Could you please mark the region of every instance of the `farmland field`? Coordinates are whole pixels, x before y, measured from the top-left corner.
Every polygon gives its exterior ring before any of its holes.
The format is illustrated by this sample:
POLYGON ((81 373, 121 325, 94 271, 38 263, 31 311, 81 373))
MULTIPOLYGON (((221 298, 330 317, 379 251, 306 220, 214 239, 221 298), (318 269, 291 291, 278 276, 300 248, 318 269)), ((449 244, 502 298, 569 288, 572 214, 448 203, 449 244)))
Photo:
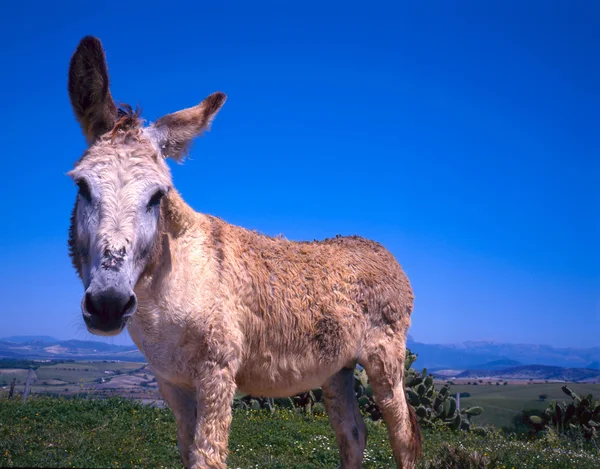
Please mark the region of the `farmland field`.
MULTIPOLYGON (((461 408, 480 406, 484 408, 483 414, 472 419, 478 425, 493 425, 499 427, 512 426, 512 418, 525 409, 545 409, 552 400, 571 402, 571 398, 560 389, 566 383, 537 383, 530 384, 488 385, 484 384, 474 385, 459 384, 451 385, 450 392, 454 394, 466 392, 471 393, 470 397, 460 399, 461 408), (548 396, 543 403, 539 398, 540 394, 544 394, 548 396)), ((593 394, 595 398, 600 395, 600 384, 568 383, 569 388, 579 395, 593 394)))
POLYGON ((95 361, 85 361, 83 362, 70 362, 47 365, 43 365, 44 369, 52 370, 69 369, 75 369, 85 371, 87 370, 92 371, 113 371, 117 370, 126 371, 132 371, 143 367, 145 363, 133 362, 95 361))
MULTIPOLYGON (((31 389, 31 394, 46 393, 57 395, 70 395, 84 393, 91 396, 104 397, 120 394, 139 399, 154 400, 159 399, 157 388, 154 376, 145 363, 133 362, 105 361, 83 361, 77 362, 62 361, 58 362, 38 362, 33 365, 37 367, 34 371, 31 389)), ((7 392, 11 381, 16 378, 16 392, 22 392, 28 375, 28 369, 0 368, 0 391, 7 392)))

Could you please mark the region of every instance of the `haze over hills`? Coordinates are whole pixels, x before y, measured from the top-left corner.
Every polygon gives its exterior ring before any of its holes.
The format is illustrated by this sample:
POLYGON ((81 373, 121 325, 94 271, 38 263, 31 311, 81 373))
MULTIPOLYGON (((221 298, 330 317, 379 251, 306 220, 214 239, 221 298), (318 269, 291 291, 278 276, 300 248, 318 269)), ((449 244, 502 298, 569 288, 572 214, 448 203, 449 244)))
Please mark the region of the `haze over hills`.
POLYGON ((438 369, 498 369, 521 364, 526 365, 542 365, 569 368, 584 368, 599 369, 600 355, 600 347, 588 348, 556 348, 546 345, 497 343, 488 341, 471 341, 460 344, 427 344, 415 341, 410 335, 406 345, 412 352, 418 354, 417 367, 426 367, 433 370, 438 369))
POLYGON ((491 362, 473 367, 474 369, 495 370, 503 370, 510 367, 515 367, 523 365, 521 362, 515 360, 505 359, 501 359, 499 360, 495 360, 491 362))
MULTIPOLYGON (((466 342, 462 344, 426 344, 415 341, 409 336, 407 344, 408 348, 419 356, 415 364, 417 368, 427 368, 432 371, 453 369, 458 373, 475 370, 479 373, 483 371, 490 372, 498 372, 525 366, 542 366, 558 368, 600 370, 600 347, 586 349, 568 348, 556 348, 547 345, 513 344, 486 342, 466 342)), ((135 345, 117 345, 91 340, 59 340, 49 336, 12 336, 0 339, 0 358, 43 359, 101 360, 146 361, 135 345)), ((557 376, 564 372, 554 369, 546 369, 542 374, 557 376)), ((531 370, 534 375, 540 371, 531 370)), ((578 376, 577 372, 569 372, 578 376)))
POLYGON ((50 336, 42 335, 26 335, 22 336, 11 336, 3 338, 0 338, 0 341, 12 342, 17 343, 21 343, 33 341, 51 342, 55 342, 58 340, 50 336))
POLYGON ((39 360, 56 359, 81 360, 116 360, 145 362, 144 358, 135 345, 115 345, 97 341, 69 340, 59 340, 49 336, 13 336, 0 339, 0 358, 27 359, 39 360))
MULTIPOLYGON (((554 366, 538 365, 527 365, 523 366, 516 366, 498 370, 482 369, 466 370, 453 376, 455 378, 491 378, 509 380, 553 380, 571 382, 600 382, 600 370, 596 370, 583 368, 566 368, 554 366)), ((450 377, 446 373, 445 377, 450 377)))

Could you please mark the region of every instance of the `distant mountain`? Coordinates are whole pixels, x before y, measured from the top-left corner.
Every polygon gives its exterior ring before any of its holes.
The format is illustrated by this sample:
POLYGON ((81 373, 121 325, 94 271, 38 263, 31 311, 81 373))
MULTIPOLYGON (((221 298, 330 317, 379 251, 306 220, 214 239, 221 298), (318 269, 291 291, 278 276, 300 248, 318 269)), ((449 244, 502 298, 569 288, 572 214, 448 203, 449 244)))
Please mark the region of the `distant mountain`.
POLYGON ((481 365, 491 363, 501 360, 515 361, 519 363, 553 366, 568 368, 590 368, 589 363, 600 362, 600 347, 584 349, 572 348, 556 348, 546 345, 496 343, 487 341, 483 342, 472 341, 459 344, 442 345, 438 344, 428 344, 417 342, 409 338, 406 345, 412 352, 418 354, 418 358, 414 365, 418 368, 425 367, 432 370, 439 369, 473 369, 486 367, 481 365))
POLYGON ((573 382, 600 382, 600 370, 595 370, 583 368, 565 368, 553 366, 535 365, 522 366, 512 367, 501 370, 467 370, 455 376, 457 378, 496 378, 508 380, 512 379, 529 380, 527 379, 540 380, 557 380, 573 382))
POLYGON ((135 345, 128 346, 108 344, 103 342, 75 340, 60 340, 47 336, 15 336, 0 339, 0 358, 41 359, 99 360, 146 361, 135 345))
POLYGON ((524 364, 520 362, 515 360, 505 359, 498 359, 500 360, 495 360, 482 365, 476 366, 472 368, 478 369, 491 370, 503 370, 510 367, 516 367, 524 364))
POLYGON ((586 368, 600 370, 600 361, 593 361, 595 362, 591 362, 586 368))

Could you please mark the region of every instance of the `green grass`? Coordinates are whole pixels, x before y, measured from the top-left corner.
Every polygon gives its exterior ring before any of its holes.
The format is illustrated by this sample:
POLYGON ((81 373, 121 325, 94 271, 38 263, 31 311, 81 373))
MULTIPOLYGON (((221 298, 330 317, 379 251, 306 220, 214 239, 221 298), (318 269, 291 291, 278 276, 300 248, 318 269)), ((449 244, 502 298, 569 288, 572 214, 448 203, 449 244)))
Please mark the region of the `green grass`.
MULTIPOLYGON (((33 467, 100 467, 179 468, 179 454, 176 442, 176 427, 171 411, 142 405, 123 399, 98 400, 34 398, 23 404, 18 400, 0 401, 0 467, 26 466, 33 467)), ((289 410, 279 410, 272 414, 267 411, 234 411, 230 443, 229 468, 335 468, 339 463, 334 436, 325 415, 306 416, 289 410)), ((590 469, 600 467, 600 452, 598 448, 555 438, 530 442, 493 433, 484 438, 473 434, 438 431, 424 433, 424 452, 426 460, 434 459, 441 446, 448 443, 500 457, 501 466, 520 468, 572 468, 590 469)), ((384 425, 367 421, 369 435, 364 468, 381 469, 394 467, 384 425)))
MULTIPOLYGON (((571 402, 571 398, 566 395, 561 389, 562 383, 545 383, 541 384, 503 385, 452 385, 449 392, 453 394, 465 392, 469 392, 471 397, 461 399, 461 408, 481 405, 484 409, 484 413, 472 419, 478 425, 493 425, 500 428, 504 426, 512 426, 512 418, 525 409, 546 409, 551 400, 571 402), (539 394, 547 394, 548 398, 543 403, 539 399, 539 394)), ((569 388, 580 395, 592 394, 600 397, 600 384, 568 383, 569 388)))

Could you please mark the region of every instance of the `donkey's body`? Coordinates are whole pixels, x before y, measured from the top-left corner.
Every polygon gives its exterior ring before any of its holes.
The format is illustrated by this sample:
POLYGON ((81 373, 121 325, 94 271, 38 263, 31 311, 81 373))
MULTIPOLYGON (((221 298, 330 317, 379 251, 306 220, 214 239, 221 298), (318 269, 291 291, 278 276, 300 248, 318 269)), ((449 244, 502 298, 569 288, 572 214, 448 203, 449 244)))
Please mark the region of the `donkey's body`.
MULTIPOLYGON (((352 375, 356 363, 364 365, 385 418, 398 467, 413 467, 419 444, 418 427, 405 398, 402 380, 406 338, 414 298, 407 278, 393 256, 378 243, 356 237, 338 237, 319 242, 302 243, 264 236, 193 211, 172 187, 170 173, 160 150, 179 151, 199 132, 186 128, 193 119, 210 121, 225 97, 213 95, 195 108, 171 115, 145 129, 134 114, 115 115, 108 90, 95 106, 95 120, 80 112, 76 103, 86 102, 71 90, 72 105, 92 145, 71 173, 83 188, 73 213, 70 245, 74 264, 87 287, 81 307, 89 329, 97 333, 118 333, 126 322, 131 336, 155 372, 162 394, 176 415, 182 460, 187 467, 225 467, 232 400, 236 389, 257 396, 289 396, 323 385, 325 404, 337 437, 343 467, 360 467, 367 433, 355 400, 352 375), (162 188, 144 205, 152 186, 162 188)), ((97 67, 99 45, 86 38, 72 60, 72 69, 82 61, 97 67), (89 47, 96 52, 89 60, 89 47)))
POLYGON ((322 242, 300 243, 271 238, 228 224, 214 217, 193 213, 178 196, 169 194, 164 210, 174 206, 188 217, 186 230, 174 236, 167 227, 163 234, 168 250, 163 251, 155 269, 139 281, 135 291, 139 300, 138 313, 131 318, 128 328, 133 338, 149 359, 158 374, 170 381, 192 386, 194 378, 189 357, 182 360, 180 344, 194 348, 208 339, 227 344, 239 365, 235 378, 237 387, 243 392, 263 396, 287 396, 319 386, 330 376, 345 366, 353 366, 362 359, 362 352, 373 337, 368 334, 375 328, 392 337, 404 334, 408 326, 412 297, 409 283, 394 258, 378 244, 359 238, 336 238, 322 242), (169 353, 163 345, 169 342, 177 344, 169 353))

